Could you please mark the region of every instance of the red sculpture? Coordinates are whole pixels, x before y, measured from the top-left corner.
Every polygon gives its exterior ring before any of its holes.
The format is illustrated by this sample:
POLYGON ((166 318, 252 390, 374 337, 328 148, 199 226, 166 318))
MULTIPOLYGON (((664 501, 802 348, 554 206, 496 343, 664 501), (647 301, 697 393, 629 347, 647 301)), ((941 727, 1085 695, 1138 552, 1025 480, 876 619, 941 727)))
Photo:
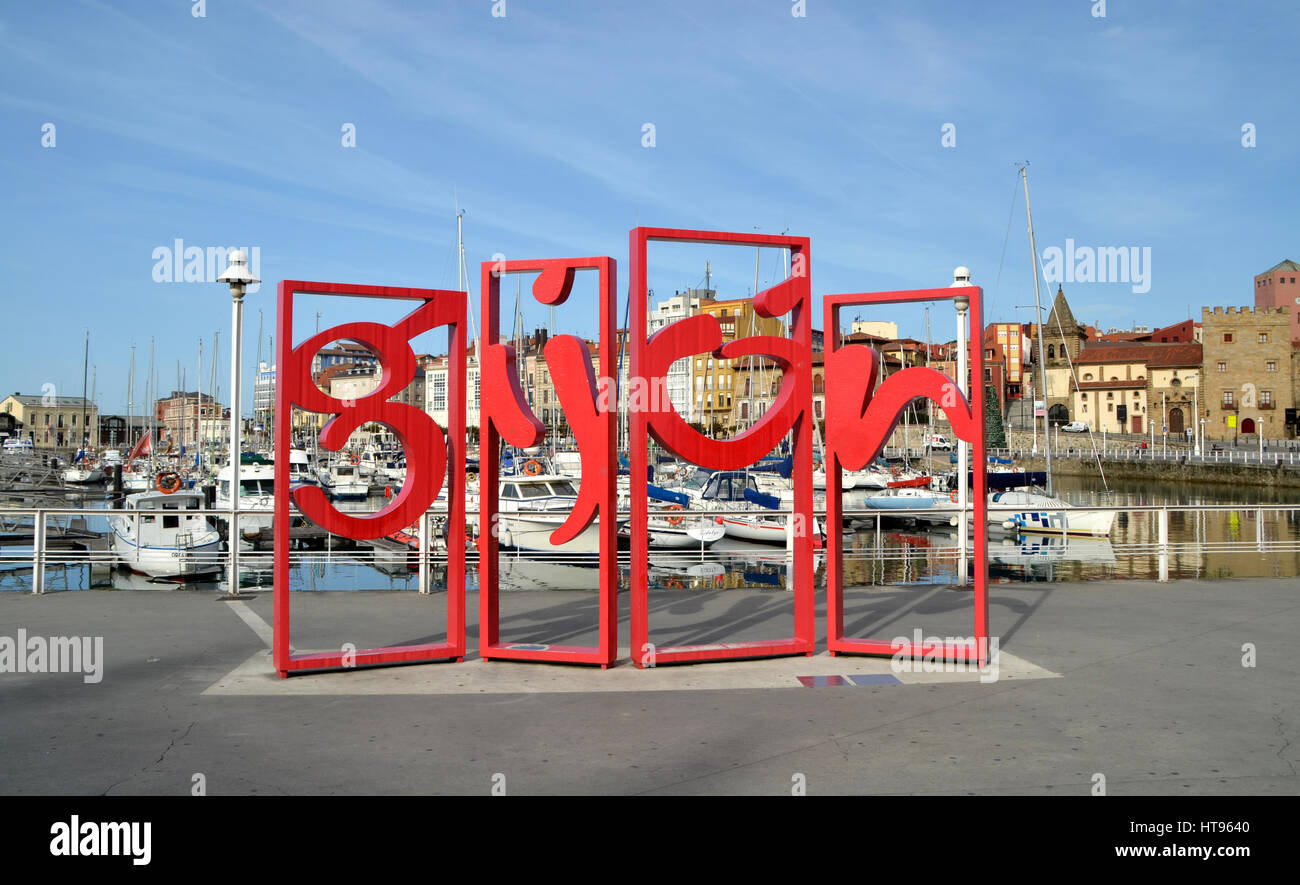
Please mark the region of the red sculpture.
POLYGON ((369 286, 285 280, 279 284, 277 329, 276 462, 288 466, 294 408, 332 415, 319 436, 323 449, 340 451, 353 431, 367 422, 383 423, 396 434, 406 455, 407 479, 390 503, 371 517, 339 512, 319 488, 304 485, 293 492, 293 501, 308 519, 332 533, 355 539, 379 538, 404 528, 422 517, 446 480, 448 488, 447 543, 448 558, 447 639, 440 643, 294 655, 290 653, 289 536, 290 472, 282 468, 275 473, 274 662, 280 677, 292 672, 374 664, 463 658, 465 653, 465 482, 464 457, 465 431, 466 293, 457 291, 369 286), (372 322, 354 322, 326 329, 293 348, 293 301, 296 294, 402 299, 422 302, 409 315, 391 326, 372 322), (427 413, 408 405, 387 401, 411 382, 419 368, 408 340, 440 325, 448 328, 449 377, 448 392, 449 428, 444 433, 427 413), (312 380, 311 363, 321 346, 340 339, 360 342, 376 355, 383 369, 379 387, 363 398, 345 401, 323 393, 312 380))
MULTIPOLYGON (((842 344, 839 333, 840 312, 843 307, 969 299, 970 371, 970 378, 983 379, 981 340, 982 318, 982 289, 973 286, 934 289, 830 295, 824 297, 823 317, 833 337, 826 358, 826 447, 825 458, 827 522, 827 640, 830 653, 852 653, 915 657, 939 653, 943 660, 986 663, 988 645, 987 560, 984 554, 988 529, 983 412, 983 384, 975 383, 969 401, 950 377, 927 367, 902 368, 877 386, 879 354, 867 346, 842 344), (915 648, 908 641, 844 637, 844 614, 842 543, 842 470, 861 470, 880 453, 910 402, 924 397, 935 401, 945 413, 956 436, 972 445, 973 480, 971 489, 974 526, 974 642, 943 643, 942 650, 915 648)), ((968 468, 959 463, 958 472, 968 468)))
MULTIPOLYGON (((814 561, 812 339, 809 238, 653 228, 631 230, 630 340, 631 644, 635 665, 814 653, 814 561), (791 637, 654 648, 649 623, 648 440, 702 467, 740 469, 772 452, 788 433, 793 441, 793 508, 789 517, 793 627, 791 637), (754 310, 763 317, 789 316, 790 337, 757 336, 724 343, 719 322, 709 315, 689 317, 647 337, 647 247, 652 240, 789 249, 792 275, 754 298, 754 310), (777 362, 783 376, 774 403, 754 426, 730 439, 709 439, 686 423, 663 393, 672 362, 699 354, 725 359, 761 354, 777 362)), ((480 572, 480 657, 612 666, 617 652, 618 541, 616 422, 616 263, 609 256, 486 263, 482 264, 480 572), (550 535, 551 544, 564 545, 596 526, 601 557, 597 646, 501 643, 499 601, 499 449, 502 441, 524 449, 541 443, 545 431, 520 388, 514 347, 500 342, 500 279, 503 274, 538 272, 532 295, 544 305, 563 305, 583 269, 598 272, 599 380, 586 341, 567 334, 549 340, 544 352, 555 390, 579 449, 583 479, 573 511, 550 535)), ((290 654, 289 533, 290 473, 282 469, 276 475, 274 664, 278 673, 411 661, 462 660, 465 654, 465 520, 466 292, 287 281, 279 285, 276 458, 288 464, 293 409, 332 415, 319 436, 323 448, 339 450, 354 430, 370 421, 386 424, 399 438, 406 454, 407 481, 387 506, 370 516, 339 512, 315 487, 296 489, 292 498, 305 517, 335 534, 361 539, 385 536, 423 518, 445 482, 448 494, 446 642, 309 654, 290 654), (420 303, 398 323, 355 322, 333 327, 293 347, 293 301, 296 294, 406 299, 420 303), (358 340, 377 355, 383 371, 379 388, 357 401, 344 401, 321 392, 312 381, 311 363, 320 346, 339 339, 358 340), (438 326, 448 327, 448 424, 445 432, 420 410, 388 399, 408 385, 418 370, 409 339, 438 326)), ((971 287, 825 296, 824 318, 831 335, 826 361, 827 631, 830 653, 898 654, 898 641, 844 636, 841 472, 862 468, 880 452, 910 401, 929 397, 948 415, 955 436, 972 444, 974 465, 984 465, 983 386, 977 383, 968 399, 945 374, 907 367, 876 386, 878 355, 869 348, 843 345, 838 334, 841 307, 968 298, 972 378, 982 379, 981 289, 971 287)), ((988 634, 985 471, 974 470, 974 642, 944 645, 945 659, 984 663, 988 634)), ((934 653, 908 645, 901 652, 915 657, 934 653)))
POLYGON ((644 396, 641 409, 633 399, 630 418, 632 530, 631 583, 631 637, 633 658, 638 668, 677 661, 717 660, 789 654, 812 654, 815 648, 813 598, 813 541, 811 373, 812 325, 809 271, 810 243, 809 238, 638 227, 630 233, 631 279, 631 357, 630 386, 633 391, 662 391, 670 364, 681 357, 707 352, 723 360, 751 354, 771 356, 784 371, 776 402, 754 426, 730 440, 711 440, 689 426, 664 396, 644 396), (794 511, 790 518, 793 535, 793 566, 794 636, 785 638, 718 643, 698 646, 656 647, 651 644, 649 617, 647 447, 650 436, 666 449, 698 465, 718 469, 735 469, 752 464, 773 450, 793 430, 794 511), (792 276, 755 297, 755 312, 768 318, 790 314, 791 339, 760 335, 723 344, 719 322, 711 316, 694 316, 665 327, 647 341, 646 245, 651 241, 691 242, 790 249, 792 276))
POLYGON ((558 335, 545 343, 544 354, 554 387, 579 450, 582 478, 576 504, 567 519, 549 537, 557 547, 572 541, 598 519, 599 547, 598 646, 551 645, 542 643, 502 643, 500 637, 498 556, 500 541, 498 486, 500 440, 520 448, 536 446, 543 440, 544 430, 519 386, 515 349, 499 342, 500 282, 503 274, 540 272, 532 288, 534 298, 545 305, 561 305, 569 298, 577 270, 598 271, 599 329, 598 355, 604 384, 614 384, 610 376, 617 364, 615 342, 616 263, 609 257, 483 262, 481 283, 483 328, 480 423, 480 656, 484 659, 534 660, 611 665, 617 654, 617 591, 618 583, 615 440, 616 403, 611 405, 610 391, 599 389, 587 343, 574 335, 558 335))

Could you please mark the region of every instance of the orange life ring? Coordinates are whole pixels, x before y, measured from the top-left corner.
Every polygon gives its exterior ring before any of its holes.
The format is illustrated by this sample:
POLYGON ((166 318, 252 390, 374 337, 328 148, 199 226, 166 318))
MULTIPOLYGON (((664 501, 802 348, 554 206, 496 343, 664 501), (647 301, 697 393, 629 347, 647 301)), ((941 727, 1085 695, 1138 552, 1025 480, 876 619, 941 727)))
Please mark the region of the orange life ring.
POLYGON ((355 455, 351 456, 350 463, 354 466, 358 466, 361 462, 360 456, 353 454, 355 455))
POLYGON ((176 472, 164 472, 159 474, 156 478, 155 486, 157 490, 165 494, 171 494, 181 489, 182 485, 181 477, 176 472))
MULTIPOLYGON (((667 520, 670 524, 676 526, 682 524, 684 518, 680 516, 670 516, 667 520)), ((682 505, 674 503, 666 509, 680 512, 683 509, 682 505)))
POLYGON ((543 471, 542 465, 536 459, 531 459, 524 464, 524 474, 531 476, 535 476, 540 475, 543 471))
POLYGON ((959 499, 958 493, 955 491, 950 492, 950 502, 957 503, 959 499))
POLYGON ((467 482, 472 483, 478 481, 478 474, 473 471, 469 471, 466 475, 467 482))

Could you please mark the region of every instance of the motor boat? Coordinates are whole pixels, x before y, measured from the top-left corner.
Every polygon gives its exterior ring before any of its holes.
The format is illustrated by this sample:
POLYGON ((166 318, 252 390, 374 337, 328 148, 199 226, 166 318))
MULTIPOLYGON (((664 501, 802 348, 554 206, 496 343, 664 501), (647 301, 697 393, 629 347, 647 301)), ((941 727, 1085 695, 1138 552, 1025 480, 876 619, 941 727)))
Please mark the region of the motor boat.
POLYGON ((574 538, 561 545, 554 545, 549 538, 567 519, 577 500, 577 491, 568 477, 550 473, 531 475, 524 473, 502 478, 499 484, 498 507, 500 528, 499 541, 501 546, 542 552, 600 554, 599 516, 595 519, 574 538))
POLYGON ((199 513, 204 503, 202 494, 184 491, 169 493, 162 491, 150 491, 126 496, 123 509, 112 511, 107 518, 112 531, 111 546, 118 561, 133 571, 150 577, 183 580, 213 575, 222 569, 220 536, 208 517, 199 513))
MULTIPOLYGON (((274 490, 275 472, 272 463, 246 463, 240 465, 239 478, 239 526, 241 535, 254 536, 271 528, 274 514, 274 490)), ((231 506, 231 468, 229 463, 218 472, 216 488, 214 510, 228 510, 231 506)))

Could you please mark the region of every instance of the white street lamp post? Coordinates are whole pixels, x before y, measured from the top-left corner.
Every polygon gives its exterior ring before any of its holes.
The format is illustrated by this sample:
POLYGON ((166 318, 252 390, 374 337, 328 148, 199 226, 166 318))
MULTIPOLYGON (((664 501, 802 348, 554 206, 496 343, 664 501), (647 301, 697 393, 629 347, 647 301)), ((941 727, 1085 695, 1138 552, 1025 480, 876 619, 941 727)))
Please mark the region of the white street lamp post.
MULTIPOLYGON (((968 444, 965 440, 957 439, 958 525, 959 558, 958 563, 958 582, 964 588, 968 577, 967 557, 968 553, 968 518, 967 514, 968 496, 967 476, 968 444)), ((963 396, 968 395, 968 357, 967 346, 962 337, 967 334, 967 313, 969 306, 969 297, 964 293, 959 293, 954 299, 957 316, 957 385, 963 396)), ((954 281, 949 288, 968 287, 972 285, 968 268, 959 265, 954 271, 954 281)), ((983 422, 983 415, 976 415, 975 420, 983 422)), ((982 465, 973 465, 972 469, 985 469, 982 465)), ((976 342, 972 339, 969 346, 975 346, 976 342)))
POLYGON ((230 457, 230 513, 228 527, 228 597, 239 597, 239 538, 238 519, 240 492, 240 410, 242 343, 242 317, 243 299, 247 285, 261 282, 248 270, 246 253, 238 249, 229 255, 230 267, 218 277, 218 282, 229 283, 232 300, 230 457))

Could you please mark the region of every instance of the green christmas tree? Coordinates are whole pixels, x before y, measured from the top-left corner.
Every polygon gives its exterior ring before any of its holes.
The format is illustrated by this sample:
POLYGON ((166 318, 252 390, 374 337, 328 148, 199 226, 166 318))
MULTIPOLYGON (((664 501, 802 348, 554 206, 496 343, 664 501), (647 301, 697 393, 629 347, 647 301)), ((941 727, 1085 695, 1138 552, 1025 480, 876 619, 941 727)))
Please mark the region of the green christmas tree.
POLYGON ((1008 448, 999 403, 992 385, 986 385, 984 399, 984 417, 986 441, 986 448, 1008 448))

